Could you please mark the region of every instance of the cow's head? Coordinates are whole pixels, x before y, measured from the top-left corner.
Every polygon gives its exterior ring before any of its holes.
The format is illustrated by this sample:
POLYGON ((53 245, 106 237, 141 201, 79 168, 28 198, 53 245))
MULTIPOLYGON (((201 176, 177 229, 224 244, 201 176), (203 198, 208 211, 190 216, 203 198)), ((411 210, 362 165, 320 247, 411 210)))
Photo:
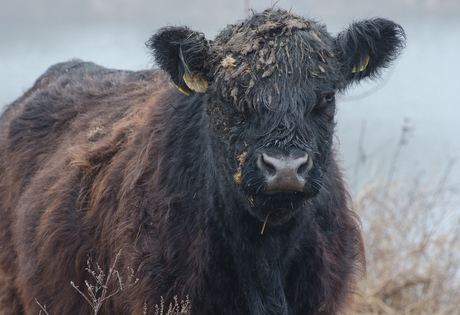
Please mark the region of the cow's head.
POLYGON ((250 212, 263 221, 270 214, 270 224, 280 224, 290 218, 321 190, 323 175, 331 164, 335 108, 335 94, 343 91, 352 83, 368 77, 377 77, 381 69, 389 66, 399 54, 404 45, 404 32, 399 25, 385 19, 372 19, 354 23, 336 37, 331 36, 323 25, 284 11, 266 10, 224 30, 212 41, 207 41, 202 34, 183 27, 165 27, 154 35, 147 44, 161 68, 170 74, 172 80, 179 90, 188 95, 201 94, 215 135, 216 149, 228 176, 244 195, 250 212))

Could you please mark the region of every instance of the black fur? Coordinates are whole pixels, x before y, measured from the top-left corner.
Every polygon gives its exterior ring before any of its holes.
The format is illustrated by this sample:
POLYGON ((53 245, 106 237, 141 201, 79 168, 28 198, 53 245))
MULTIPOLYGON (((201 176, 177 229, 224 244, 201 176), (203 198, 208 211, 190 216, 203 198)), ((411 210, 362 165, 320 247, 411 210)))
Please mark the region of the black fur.
MULTIPOLYGON (((86 301, 68 284, 72 281, 81 288, 94 280, 86 268, 88 256, 107 272, 121 249, 116 268, 123 274, 127 267, 132 267, 139 282, 106 300, 99 314, 142 314, 145 306, 151 315, 163 297, 168 304, 177 296, 180 301, 189 296, 192 307, 191 314, 241 314, 262 315, 313 314, 330 315, 351 312, 358 279, 364 270, 364 250, 357 217, 352 210, 333 148, 335 101, 333 94, 344 90, 351 83, 368 76, 372 77, 392 62, 404 45, 402 29, 392 22, 380 19, 359 23, 335 38, 320 24, 280 10, 267 10, 227 28, 213 41, 207 41, 201 34, 182 27, 163 28, 147 42, 162 70, 129 72, 106 69, 90 63, 75 61, 52 66, 25 95, 9 106, 0 119, 0 293, 0 314, 39 314, 36 298, 52 314, 88 314, 92 312, 86 301), (302 191, 282 191, 269 194, 264 176, 256 161, 262 154, 285 157, 309 156, 313 162, 302 191), (205 93, 182 94, 170 83, 169 78, 184 91, 188 87, 181 77, 188 72, 206 77, 210 85, 205 93), (363 73, 351 74, 354 65, 359 66, 368 54, 371 59, 363 73)), ((112 282, 109 293, 117 289, 112 282)))
POLYGON ((198 32, 193 31, 186 27, 165 27, 157 32, 146 44, 150 49, 155 49, 153 54, 155 59, 170 76, 173 82, 182 89, 188 89, 183 79, 184 73, 190 73, 194 74, 199 73, 206 74, 207 50, 207 42, 203 34, 198 32))
POLYGON ((400 54, 405 45, 405 33, 401 26, 391 21, 380 18, 374 18, 374 19, 362 21, 351 24, 349 28, 338 35, 337 40, 337 52, 340 57, 340 62, 342 66, 342 71, 348 81, 358 81, 366 77, 377 78, 382 69, 388 68, 400 54), (369 63, 365 70, 361 72, 352 73, 353 66, 359 68, 364 63, 369 55, 369 63))

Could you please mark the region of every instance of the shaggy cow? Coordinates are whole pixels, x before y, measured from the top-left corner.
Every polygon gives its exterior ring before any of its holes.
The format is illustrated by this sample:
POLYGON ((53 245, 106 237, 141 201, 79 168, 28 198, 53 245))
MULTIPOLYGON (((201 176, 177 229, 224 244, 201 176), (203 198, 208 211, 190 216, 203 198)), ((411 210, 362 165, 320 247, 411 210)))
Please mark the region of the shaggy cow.
MULTIPOLYGON (((192 314, 339 314, 349 309, 356 291, 356 282, 364 268, 364 252, 357 216, 352 212, 333 150, 335 94, 366 77, 374 77, 397 57, 404 44, 404 32, 399 25, 385 19, 373 19, 355 23, 333 38, 323 25, 280 10, 267 10, 223 30, 212 42, 186 27, 167 27, 158 31, 147 43, 162 70, 133 72, 113 70, 77 60, 52 66, 21 98, 7 107, 0 120, 0 314, 38 314, 39 308, 35 300, 46 306, 49 314, 91 314, 91 306, 71 285, 71 280, 83 292, 86 281, 94 284, 94 278, 87 266, 89 258, 107 274, 113 264, 125 281, 128 266, 139 281, 106 300, 99 312, 103 314, 153 314, 163 298, 167 306, 176 295, 180 301, 189 297, 192 314)), ((117 282, 110 283, 105 295, 116 292, 117 282)))

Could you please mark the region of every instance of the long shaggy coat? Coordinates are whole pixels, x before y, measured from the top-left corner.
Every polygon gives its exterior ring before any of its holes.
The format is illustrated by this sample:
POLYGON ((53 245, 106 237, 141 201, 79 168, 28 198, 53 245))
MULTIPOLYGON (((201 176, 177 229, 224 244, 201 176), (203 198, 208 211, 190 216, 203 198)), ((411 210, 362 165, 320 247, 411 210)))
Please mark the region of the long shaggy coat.
MULTIPOLYGON (((138 282, 132 282, 103 303, 98 314, 153 314, 163 298, 167 306, 177 296, 178 300, 190 299, 192 314, 342 314, 351 308, 358 278, 364 271, 364 252, 358 220, 352 210, 333 148, 335 94, 365 77, 375 77, 396 58, 404 44, 404 33, 399 25, 387 20, 375 19, 355 23, 334 38, 323 25, 280 10, 267 10, 226 28, 213 42, 185 27, 168 27, 157 32, 148 43, 161 69, 135 72, 112 70, 77 60, 54 65, 19 99, 7 107, 0 119, 0 314, 39 314, 37 301, 51 314, 91 314, 91 306, 70 282, 88 295, 85 283, 96 284, 87 262, 89 258, 95 271, 98 265, 107 277, 113 264, 125 283, 132 269, 138 282), (293 191, 283 177, 276 191, 270 190, 270 159, 287 163, 299 160, 299 155, 309 160, 297 169, 300 178, 293 191)), ((106 294, 116 293, 120 281, 110 281, 106 294)))

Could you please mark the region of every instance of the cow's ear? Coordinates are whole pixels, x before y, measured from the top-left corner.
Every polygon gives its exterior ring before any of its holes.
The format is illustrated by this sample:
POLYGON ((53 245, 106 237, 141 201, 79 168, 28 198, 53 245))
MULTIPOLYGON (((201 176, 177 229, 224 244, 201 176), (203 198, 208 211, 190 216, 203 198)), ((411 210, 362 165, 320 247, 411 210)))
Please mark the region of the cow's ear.
POLYGON ((367 77, 376 78, 382 69, 389 67, 392 63, 399 55, 405 46, 405 33, 401 26, 389 20, 378 18, 352 23, 349 28, 339 33, 336 39, 336 48, 341 65, 341 69, 346 79, 349 83, 358 81, 367 77))
POLYGON ((152 50, 152 53, 159 66, 170 75, 173 82, 180 91, 187 95, 194 91, 199 93, 203 93, 207 90, 208 84, 206 76, 206 63, 208 47, 207 41, 203 34, 192 30, 186 27, 166 27, 161 29, 146 42, 147 47, 152 50))

